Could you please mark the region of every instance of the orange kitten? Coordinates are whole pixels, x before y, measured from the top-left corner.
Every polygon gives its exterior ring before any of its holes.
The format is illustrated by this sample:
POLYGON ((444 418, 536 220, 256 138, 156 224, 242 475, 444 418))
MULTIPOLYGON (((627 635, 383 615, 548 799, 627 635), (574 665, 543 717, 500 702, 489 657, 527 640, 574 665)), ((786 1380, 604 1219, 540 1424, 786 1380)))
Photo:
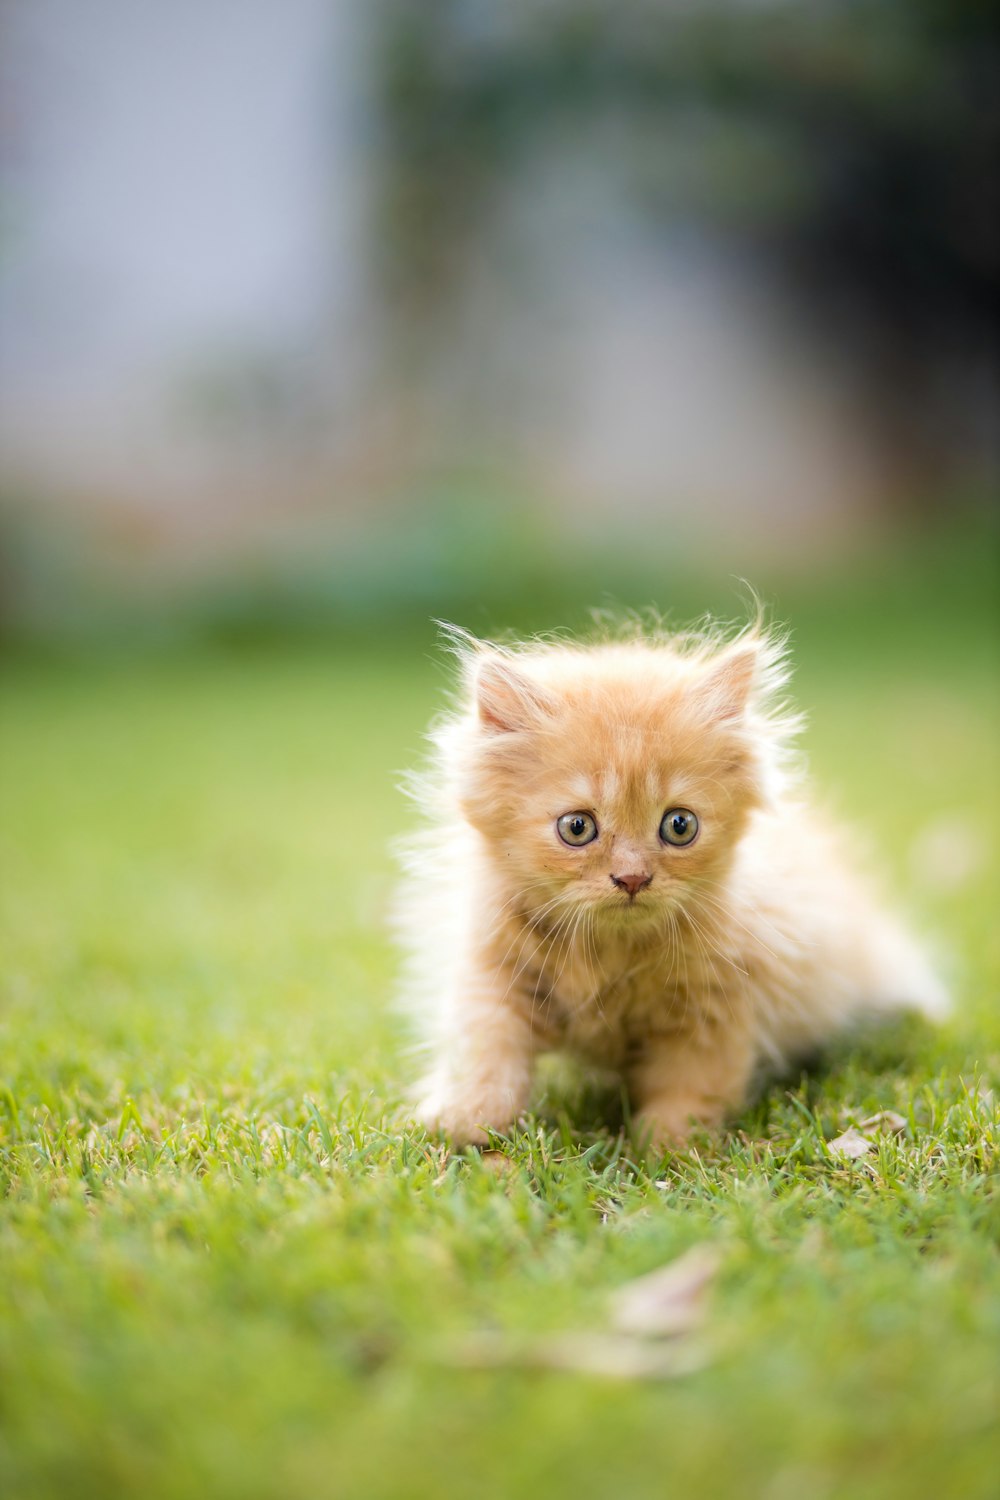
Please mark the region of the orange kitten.
POLYGON ((412 961, 411 996, 424 1008, 434 1062, 418 1117, 456 1142, 485 1142, 488 1129, 506 1130, 529 1105, 534 1058, 542 1049, 565 1049, 621 1071, 632 1099, 639 1134, 659 1145, 682 1140, 693 1125, 716 1127, 743 1107, 755 1074, 804 1056, 862 1015, 908 1007, 939 1015, 946 999, 915 944, 873 900, 795 780, 788 746, 800 722, 779 701, 785 675, 781 646, 755 626, 727 645, 710 638, 652 636, 599 645, 535 644, 504 650, 455 634, 463 670, 462 706, 435 729, 436 769, 417 789, 436 826, 411 846, 402 918, 412 961))

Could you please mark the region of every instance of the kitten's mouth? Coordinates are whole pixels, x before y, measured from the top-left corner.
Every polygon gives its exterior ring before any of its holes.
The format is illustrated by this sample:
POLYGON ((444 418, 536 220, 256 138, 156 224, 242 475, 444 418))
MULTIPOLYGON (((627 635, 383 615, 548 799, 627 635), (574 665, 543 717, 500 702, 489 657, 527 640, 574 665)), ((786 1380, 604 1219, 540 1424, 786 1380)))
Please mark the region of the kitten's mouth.
POLYGON ((629 895, 624 892, 617 892, 602 903, 602 908, 605 912, 619 916, 624 916, 630 919, 650 916, 654 910, 654 902, 641 892, 635 895, 629 895))

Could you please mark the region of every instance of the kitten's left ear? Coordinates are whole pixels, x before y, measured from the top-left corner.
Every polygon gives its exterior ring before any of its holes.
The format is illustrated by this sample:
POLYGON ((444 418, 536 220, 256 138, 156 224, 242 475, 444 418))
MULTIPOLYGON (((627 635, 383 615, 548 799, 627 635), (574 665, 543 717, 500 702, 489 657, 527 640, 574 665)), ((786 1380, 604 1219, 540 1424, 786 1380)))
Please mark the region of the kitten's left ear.
POLYGON ((752 636, 738 641, 727 647, 709 663, 697 689, 699 695, 711 708, 719 719, 740 719, 746 711, 758 676, 761 663, 760 641, 752 636))

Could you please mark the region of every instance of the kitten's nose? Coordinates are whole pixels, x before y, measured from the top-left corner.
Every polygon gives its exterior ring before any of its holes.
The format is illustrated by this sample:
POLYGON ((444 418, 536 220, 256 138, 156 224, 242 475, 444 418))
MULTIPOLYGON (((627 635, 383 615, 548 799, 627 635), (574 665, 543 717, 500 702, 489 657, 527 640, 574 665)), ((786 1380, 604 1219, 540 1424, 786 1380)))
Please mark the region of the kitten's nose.
POLYGON ((652 874, 643 873, 633 873, 619 876, 614 874, 610 877, 615 886, 626 891, 630 898, 634 898, 637 893, 649 885, 653 879, 652 874))

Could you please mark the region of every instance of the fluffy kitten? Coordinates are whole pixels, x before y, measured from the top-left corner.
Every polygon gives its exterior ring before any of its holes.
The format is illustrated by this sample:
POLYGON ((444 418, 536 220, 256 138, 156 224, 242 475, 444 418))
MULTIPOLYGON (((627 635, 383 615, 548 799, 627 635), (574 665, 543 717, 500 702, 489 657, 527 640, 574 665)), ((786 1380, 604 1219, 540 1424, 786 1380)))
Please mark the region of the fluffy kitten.
POLYGON ((433 1059, 418 1117, 457 1143, 485 1142, 488 1129, 507 1130, 529 1104, 534 1059, 540 1050, 562 1048, 620 1071, 628 1086, 640 1135, 658 1146, 682 1141, 693 1125, 716 1127, 742 1107, 757 1072, 787 1065, 865 1014, 911 1007, 937 1015, 945 997, 914 944, 874 900, 796 784, 788 745, 800 722, 780 701, 786 676, 780 644, 755 626, 728 644, 709 637, 649 636, 600 645, 536 644, 503 650, 454 633, 462 670, 462 703, 432 734, 436 765, 416 791, 436 826, 410 847, 402 922, 411 957, 411 998, 422 1002, 433 1059))

